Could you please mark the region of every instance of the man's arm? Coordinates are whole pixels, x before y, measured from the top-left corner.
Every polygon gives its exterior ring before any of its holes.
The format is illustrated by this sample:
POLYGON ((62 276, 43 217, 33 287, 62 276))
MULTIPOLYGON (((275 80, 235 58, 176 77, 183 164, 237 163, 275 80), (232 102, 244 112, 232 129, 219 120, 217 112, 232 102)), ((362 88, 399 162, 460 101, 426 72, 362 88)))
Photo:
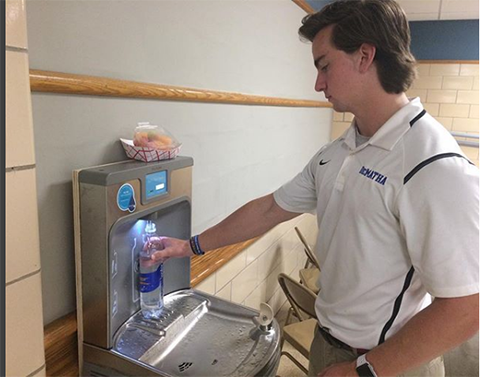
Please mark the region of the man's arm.
MULTIPOLYGON (((398 332, 379 346, 368 352, 366 356, 368 361, 373 367, 379 377, 388 376, 395 376, 404 372, 418 367, 466 341, 478 332, 479 299, 478 294, 457 298, 436 298, 432 304, 417 314, 398 332)), ((320 376, 356 376, 355 363, 334 364, 320 373, 320 376)))
MULTIPOLYGON (((200 234, 199 237, 199 243, 203 251, 208 251, 247 240, 265 233, 279 223, 292 219, 301 214, 287 211, 278 206, 274 199, 273 194, 270 194, 254 200, 244 205, 218 224, 200 234)), ((172 257, 178 257, 191 256, 192 252, 189 241, 173 239, 174 238, 165 238, 161 240, 164 249, 155 253, 152 259, 159 260, 163 260, 172 257)))
POLYGON ((287 211, 278 206, 274 199, 273 194, 272 194, 253 200, 240 208, 218 224, 200 234, 199 237, 199 242, 203 250, 207 251, 228 245, 248 240, 263 234, 278 224, 291 219, 301 214, 287 211))

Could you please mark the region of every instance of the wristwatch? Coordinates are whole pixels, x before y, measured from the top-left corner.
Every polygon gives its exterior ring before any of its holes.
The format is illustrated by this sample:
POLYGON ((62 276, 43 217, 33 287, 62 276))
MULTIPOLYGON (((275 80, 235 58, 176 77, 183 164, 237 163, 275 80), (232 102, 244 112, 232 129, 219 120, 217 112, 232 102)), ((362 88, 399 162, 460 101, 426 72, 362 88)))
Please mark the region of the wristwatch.
POLYGON ((364 355, 359 356, 356 361, 356 370, 357 374, 361 377, 377 377, 377 375, 372 365, 368 362, 366 358, 366 354, 362 354, 364 355))

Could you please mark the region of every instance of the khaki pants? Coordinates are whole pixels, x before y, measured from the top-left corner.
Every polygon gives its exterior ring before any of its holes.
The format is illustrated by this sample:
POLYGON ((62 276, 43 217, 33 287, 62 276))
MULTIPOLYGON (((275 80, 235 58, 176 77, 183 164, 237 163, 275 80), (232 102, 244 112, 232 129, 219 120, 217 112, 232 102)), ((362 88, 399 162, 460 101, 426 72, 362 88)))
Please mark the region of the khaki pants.
MULTIPOLYGON (((336 348, 327 343, 319 332, 317 330, 310 350, 309 371, 308 375, 313 377, 318 375, 325 368, 333 364, 344 362, 349 362, 355 360, 358 356, 352 351, 336 348)), ((444 369, 443 356, 441 356, 415 369, 400 375, 399 377, 444 377, 445 373, 444 369)))

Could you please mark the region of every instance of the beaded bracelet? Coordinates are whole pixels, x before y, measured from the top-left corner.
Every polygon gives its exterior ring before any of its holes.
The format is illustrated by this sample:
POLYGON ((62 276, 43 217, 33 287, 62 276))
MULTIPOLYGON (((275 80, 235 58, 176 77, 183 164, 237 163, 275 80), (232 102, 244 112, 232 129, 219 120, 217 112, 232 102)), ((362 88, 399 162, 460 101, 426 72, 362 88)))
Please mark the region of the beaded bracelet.
POLYGON ((205 254, 205 253, 201 248, 198 240, 199 236, 197 235, 196 235, 190 238, 190 245, 192 250, 195 255, 199 255, 200 256, 205 254))

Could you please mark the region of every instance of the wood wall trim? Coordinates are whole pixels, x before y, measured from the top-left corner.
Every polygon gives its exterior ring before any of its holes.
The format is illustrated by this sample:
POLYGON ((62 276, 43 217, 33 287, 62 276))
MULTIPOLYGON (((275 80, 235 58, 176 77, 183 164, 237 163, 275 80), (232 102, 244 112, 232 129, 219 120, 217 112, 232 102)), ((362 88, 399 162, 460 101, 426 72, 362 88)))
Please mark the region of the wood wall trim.
POLYGON ((418 65, 419 64, 475 64, 479 64, 479 60, 417 60, 418 65))
POLYGON ((75 311, 47 325, 44 329, 44 341, 46 365, 46 375, 54 377, 59 376, 78 376, 79 372, 78 365, 77 324, 75 311))
POLYGON ((253 243, 258 240, 259 236, 247 241, 210 251, 203 256, 194 256, 191 260, 191 286, 194 287, 204 280, 244 250, 253 243))
POLYGON ((292 1, 306 12, 310 14, 316 13, 315 12, 315 10, 304 0, 292 0, 292 1))
POLYGON ((32 92, 40 92, 114 97, 151 99, 156 100, 185 101, 267 106, 332 108, 331 104, 325 101, 319 101, 270 97, 231 92, 226 92, 156 84, 99 77, 31 69, 30 74, 30 86, 32 92))

